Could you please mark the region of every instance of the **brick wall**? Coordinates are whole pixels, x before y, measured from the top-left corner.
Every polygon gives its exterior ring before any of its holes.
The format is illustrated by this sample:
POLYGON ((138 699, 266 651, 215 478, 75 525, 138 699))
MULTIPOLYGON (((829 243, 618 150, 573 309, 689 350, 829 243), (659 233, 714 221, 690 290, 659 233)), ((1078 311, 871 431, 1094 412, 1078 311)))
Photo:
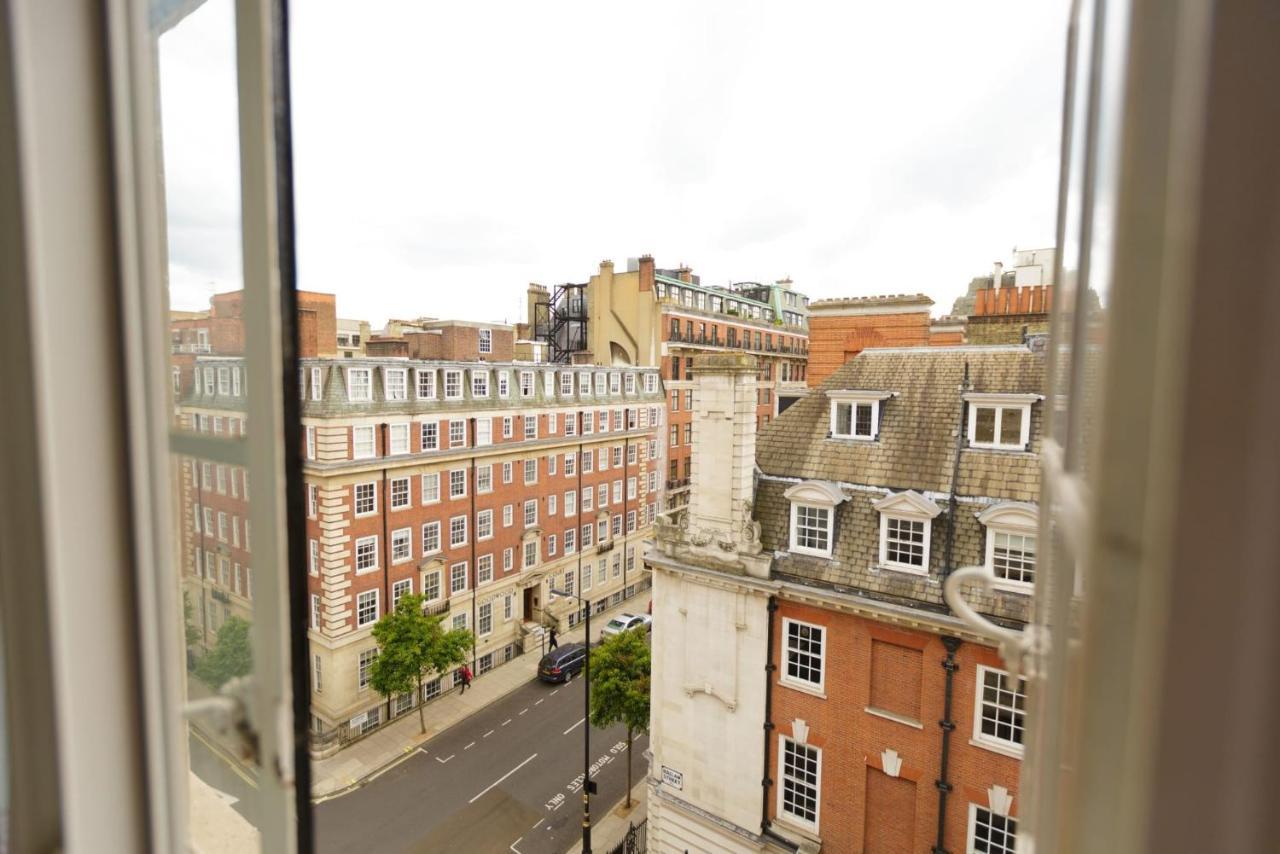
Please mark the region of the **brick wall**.
MULTIPOLYGON (((934 784, 940 774, 942 720, 944 713, 946 651, 939 635, 892 626, 875 620, 783 599, 775 618, 775 665, 773 722, 781 736, 796 737, 798 719, 807 727, 807 743, 822 749, 819 830, 823 850, 850 852, 928 852, 936 842, 938 791, 934 784), (786 684, 784 622, 787 618, 821 626, 826 630, 824 683, 821 692, 803 690, 786 684), (872 690, 903 708, 916 703, 917 717, 875 714, 872 690)), ((947 804, 945 847, 954 852, 966 851, 969 803, 988 806, 988 788, 999 784, 1015 795, 1012 815, 1016 817, 1019 800, 1016 795, 1021 760, 970 743, 973 733, 978 665, 1001 666, 994 650, 965 642, 957 649, 952 701, 952 718, 956 727, 951 737, 948 782, 954 787, 947 804)), ((781 786, 778 762, 780 745, 776 738, 770 746, 771 777, 781 786)), ((768 797, 770 819, 786 824, 778 815, 776 790, 768 797)))
POLYGON ((441 324, 427 332, 406 333, 404 337, 408 344, 408 357, 415 359, 436 359, 448 361, 465 361, 508 362, 514 359, 515 341, 515 330, 505 326, 483 327, 459 324, 441 324), (481 328, 490 329, 492 352, 484 354, 479 353, 479 333, 481 328))
POLYGON ((924 346, 930 342, 930 317, 927 310, 893 314, 841 315, 811 314, 809 325, 810 346, 808 384, 812 388, 818 385, 846 362, 864 349, 875 347, 924 346))

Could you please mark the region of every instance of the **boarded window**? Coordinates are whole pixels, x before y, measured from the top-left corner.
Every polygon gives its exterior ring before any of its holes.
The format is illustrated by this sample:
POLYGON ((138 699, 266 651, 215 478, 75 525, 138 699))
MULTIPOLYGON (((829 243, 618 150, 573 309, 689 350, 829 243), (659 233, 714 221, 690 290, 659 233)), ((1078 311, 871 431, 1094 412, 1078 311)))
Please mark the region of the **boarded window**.
POLYGON ((915 824, 916 786, 914 782, 901 778, 891 777, 879 770, 868 767, 866 771, 866 803, 863 850, 864 854, 911 854, 918 850, 913 844, 915 824))
POLYGON ((873 639, 871 643, 871 679, 870 706, 917 721, 920 717, 922 666, 922 651, 885 641, 873 639))

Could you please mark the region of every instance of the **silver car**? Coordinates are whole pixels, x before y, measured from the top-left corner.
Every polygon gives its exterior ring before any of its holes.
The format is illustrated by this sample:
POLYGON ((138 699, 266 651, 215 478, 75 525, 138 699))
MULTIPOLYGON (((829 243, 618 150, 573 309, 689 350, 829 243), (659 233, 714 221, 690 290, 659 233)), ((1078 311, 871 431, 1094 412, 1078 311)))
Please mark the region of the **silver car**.
POLYGON ((652 617, 648 615, 636 615, 628 613, 623 613, 612 618, 601 631, 601 640, 631 629, 642 629, 646 631, 651 631, 652 623, 652 617))

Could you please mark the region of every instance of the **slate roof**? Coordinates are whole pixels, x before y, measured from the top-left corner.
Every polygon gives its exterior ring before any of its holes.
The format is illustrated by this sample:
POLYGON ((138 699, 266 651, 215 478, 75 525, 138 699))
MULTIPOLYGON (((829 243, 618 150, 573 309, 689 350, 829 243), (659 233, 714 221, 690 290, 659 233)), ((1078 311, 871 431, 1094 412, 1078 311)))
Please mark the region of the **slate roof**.
MULTIPOLYGON (((1021 346, 867 349, 846 363, 813 392, 777 416, 757 437, 757 465, 765 474, 805 479, 818 479, 880 487, 944 493, 950 490, 956 440, 963 409, 961 386, 966 362, 970 366, 969 391, 996 393, 1043 393, 1046 376, 1043 356, 1021 346), (882 403, 880 433, 876 442, 830 438, 830 400, 825 392, 838 389, 893 392, 895 396, 882 403)), ((957 491, 960 495, 1035 502, 1039 492, 1039 452, 1043 403, 1032 406, 1031 453, 962 449, 957 491)))
MULTIPOLYGON (((757 436, 758 480, 754 506, 764 548, 774 553, 772 572, 777 577, 846 590, 934 611, 946 611, 941 585, 947 536, 953 535, 952 568, 984 563, 986 530, 976 516, 984 509, 1001 502, 1037 503, 1039 496, 1039 455, 1044 402, 1032 403, 1029 451, 1001 451, 962 448, 956 485, 957 511, 953 526, 946 510, 956 452, 956 436, 967 408, 961 393, 966 363, 969 367, 969 393, 1042 394, 1046 379, 1044 357, 1023 346, 959 346, 865 350, 845 364, 813 393, 793 404, 757 436), (879 565, 880 516, 873 505, 889 494, 913 490, 943 511, 932 520, 927 576, 905 573, 879 565), (824 480, 840 486, 847 498, 837 506, 832 559, 789 552, 790 503, 783 494, 798 481, 824 480), (879 437, 874 441, 830 438, 830 391, 842 389, 889 392, 896 395, 883 401, 879 437)), ((1012 623, 1027 621, 1030 596, 1012 592, 983 593, 975 585, 965 595, 977 610, 1012 623)))

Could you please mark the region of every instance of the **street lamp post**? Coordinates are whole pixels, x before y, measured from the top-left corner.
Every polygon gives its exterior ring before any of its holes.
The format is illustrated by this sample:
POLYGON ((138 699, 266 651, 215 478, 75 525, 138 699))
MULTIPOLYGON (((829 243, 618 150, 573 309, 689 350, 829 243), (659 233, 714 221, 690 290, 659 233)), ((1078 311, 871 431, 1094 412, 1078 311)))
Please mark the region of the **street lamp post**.
POLYGON ((591 842, 590 798, 594 785, 590 778, 590 758, 589 735, 591 727, 589 698, 590 684, 590 603, 579 595, 550 587, 549 592, 554 595, 559 595, 576 600, 585 613, 584 690, 584 703, 583 784, 582 854, 592 854, 591 842))

